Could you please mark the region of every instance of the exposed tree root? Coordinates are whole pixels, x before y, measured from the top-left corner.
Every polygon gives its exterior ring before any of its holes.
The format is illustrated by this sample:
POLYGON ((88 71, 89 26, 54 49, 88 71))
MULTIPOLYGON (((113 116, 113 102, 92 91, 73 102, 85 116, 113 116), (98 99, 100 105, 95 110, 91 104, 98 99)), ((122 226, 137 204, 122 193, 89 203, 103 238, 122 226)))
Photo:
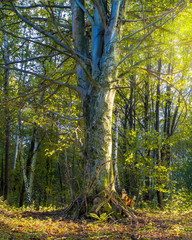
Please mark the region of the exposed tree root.
POLYGON ((128 207, 127 207, 120 197, 116 192, 112 192, 112 193, 105 191, 105 192, 109 197, 109 195, 111 196, 110 200, 112 203, 112 207, 114 204, 115 208, 119 209, 121 213, 124 213, 129 217, 136 220, 137 219, 136 214, 137 216, 137 212, 135 210, 128 207))
POLYGON ((112 161, 112 160, 102 163, 100 166, 96 173, 96 174, 91 183, 88 187, 84 194, 77 198, 65 209, 64 210, 64 218, 68 218, 69 217, 73 219, 74 220, 80 218, 81 216, 88 217, 89 213, 95 213, 100 214, 105 212, 110 213, 110 212, 114 214, 114 217, 117 216, 117 213, 125 213, 128 217, 137 221, 137 212, 133 209, 132 209, 125 205, 125 204, 120 197, 117 192, 104 190, 102 191, 98 194, 94 196, 90 195, 90 192, 94 184, 95 183, 101 169, 105 164, 112 161))
POLYGON ((117 193, 113 191, 109 192, 105 190, 99 194, 95 196, 90 196, 88 197, 85 193, 84 197, 81 196, 75 199, 68 207, 64 209, 64 218, 69 218, 75 220, 85 216, 85 218, 89 217, 89 213, 92 213, 101 214, 105 212, 109 213, 112 212, 112 217, 116 217, 119 212, 122 216, 122 212, 123 213, 130 218, 133 219, 137 221, 137 213, 135 210, 130 208, 126 206, 117 193))

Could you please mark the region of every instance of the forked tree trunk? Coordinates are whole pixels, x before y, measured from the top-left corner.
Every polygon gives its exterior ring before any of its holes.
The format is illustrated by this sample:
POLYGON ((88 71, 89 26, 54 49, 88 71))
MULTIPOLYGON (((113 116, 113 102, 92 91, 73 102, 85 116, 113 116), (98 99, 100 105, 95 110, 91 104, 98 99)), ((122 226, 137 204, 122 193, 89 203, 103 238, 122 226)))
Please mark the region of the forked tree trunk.
POLYGON ((121 24, 118 20, 124 9, 125 1, 113 1, 110 18, 108 15, 107 4, 107 0, 99 0, 94 3, 93 17, 85 12, 83 8, 84 2, 80 1, 71 0, 72 10, 72 25, 74 44, 76 51, 87 59, 91 50, 91 54, 90 65, 85 62, 83 63, 77 60, 77 76, 79 92, 81 96, 85 123, 85 156, 87 164, 88 184, 92 182, 97 173, 98 169, 102 165, 100 172, 95 182, 96 184, 94 189, 96 193, 105 190, 115 190, 112 155, 112 115, 114 99, 116 91, 117 68, 115 66, 118 56, 116 45, 121 28, 121 24), (89 19, 91 25, 92 31, 91 41, 87 38, 85 30, 85 13, 89 19), (88 47, 91 43, 91 49, 88 47))

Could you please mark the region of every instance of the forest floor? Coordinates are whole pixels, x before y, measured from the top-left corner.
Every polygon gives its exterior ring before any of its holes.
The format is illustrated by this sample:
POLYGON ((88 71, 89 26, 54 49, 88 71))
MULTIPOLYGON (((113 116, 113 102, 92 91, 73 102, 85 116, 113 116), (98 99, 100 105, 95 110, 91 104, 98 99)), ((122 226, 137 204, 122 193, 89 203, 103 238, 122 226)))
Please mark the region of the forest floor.
POLYGON ((130 221, 129 219, 123 218, 116 221, 111 219, 105 222, 94 220, 69 221, 62 220, 62 210, 49 210, 44 209, 37 211, 30 209, 21 210, 12 208, 7 205, 0 204, 0 239, 3 240, 7 239, 11 240, 20 239, 25 240, 29 239, 33 240, 48 239, 62 240, 67 239, 108 239, 112 240, 127 239, 153 240, 157 239, 162 240, 166 239, 171 240, 180 240, 178 239, 192 240, 192 210, 184 213, 169 213, 158 211, 150 211, 138 210, 138 221, 130 221))

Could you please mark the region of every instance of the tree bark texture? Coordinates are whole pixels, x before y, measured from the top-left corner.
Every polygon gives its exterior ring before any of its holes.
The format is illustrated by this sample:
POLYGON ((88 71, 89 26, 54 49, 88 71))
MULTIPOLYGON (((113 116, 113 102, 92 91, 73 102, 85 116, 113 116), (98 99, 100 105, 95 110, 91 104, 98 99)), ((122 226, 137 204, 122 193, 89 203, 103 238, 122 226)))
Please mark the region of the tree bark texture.
POLYGON ((108 188, 112 183, 112 189, 115 190, 114 185, 113 167, 112 156, 112 133, 111 135, 112 116, 113 102, 115 95, 115 90, 111 90, 101 89, 99 93, 95 90, 88 96, 85 102, 84 109, 85 122, 86 130, 85 142, 86 154, 88 165, 88 176, 91 181, 95 176, 96 172, 99 167, 103 162, 107 162, 101 171, 97 180, 97 190, 101 191, 103 187, 108 188))

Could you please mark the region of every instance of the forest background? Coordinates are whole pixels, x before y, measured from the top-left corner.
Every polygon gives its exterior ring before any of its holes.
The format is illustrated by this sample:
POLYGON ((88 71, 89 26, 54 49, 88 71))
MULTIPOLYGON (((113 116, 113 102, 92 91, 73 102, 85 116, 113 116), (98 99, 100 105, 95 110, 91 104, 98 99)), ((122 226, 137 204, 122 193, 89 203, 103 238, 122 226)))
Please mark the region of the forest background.
POLYGON ((54 205, 58 207, 66 206, 87 190, 91 183, 94 194, 114 184, 118 193, 122 189, 126 189, 130 197, 134 198, 136 207, 173 207, 190 208, 192 201, 192 139, 191 123, 192 119, 191 104, 191 42, 192 36, 191 5, 190 1, 149 1, 145 0, 135 1, 70 1, 0 1, 0 36, 1 55, 0 70, 0 122, 0 195, 11 205, 19 207, 32 204, 36 207, 54 205), (101 103, 100 99, 105 99, 108 104, 101 103), (113 151, 110 150, 110 140, 113 151))

